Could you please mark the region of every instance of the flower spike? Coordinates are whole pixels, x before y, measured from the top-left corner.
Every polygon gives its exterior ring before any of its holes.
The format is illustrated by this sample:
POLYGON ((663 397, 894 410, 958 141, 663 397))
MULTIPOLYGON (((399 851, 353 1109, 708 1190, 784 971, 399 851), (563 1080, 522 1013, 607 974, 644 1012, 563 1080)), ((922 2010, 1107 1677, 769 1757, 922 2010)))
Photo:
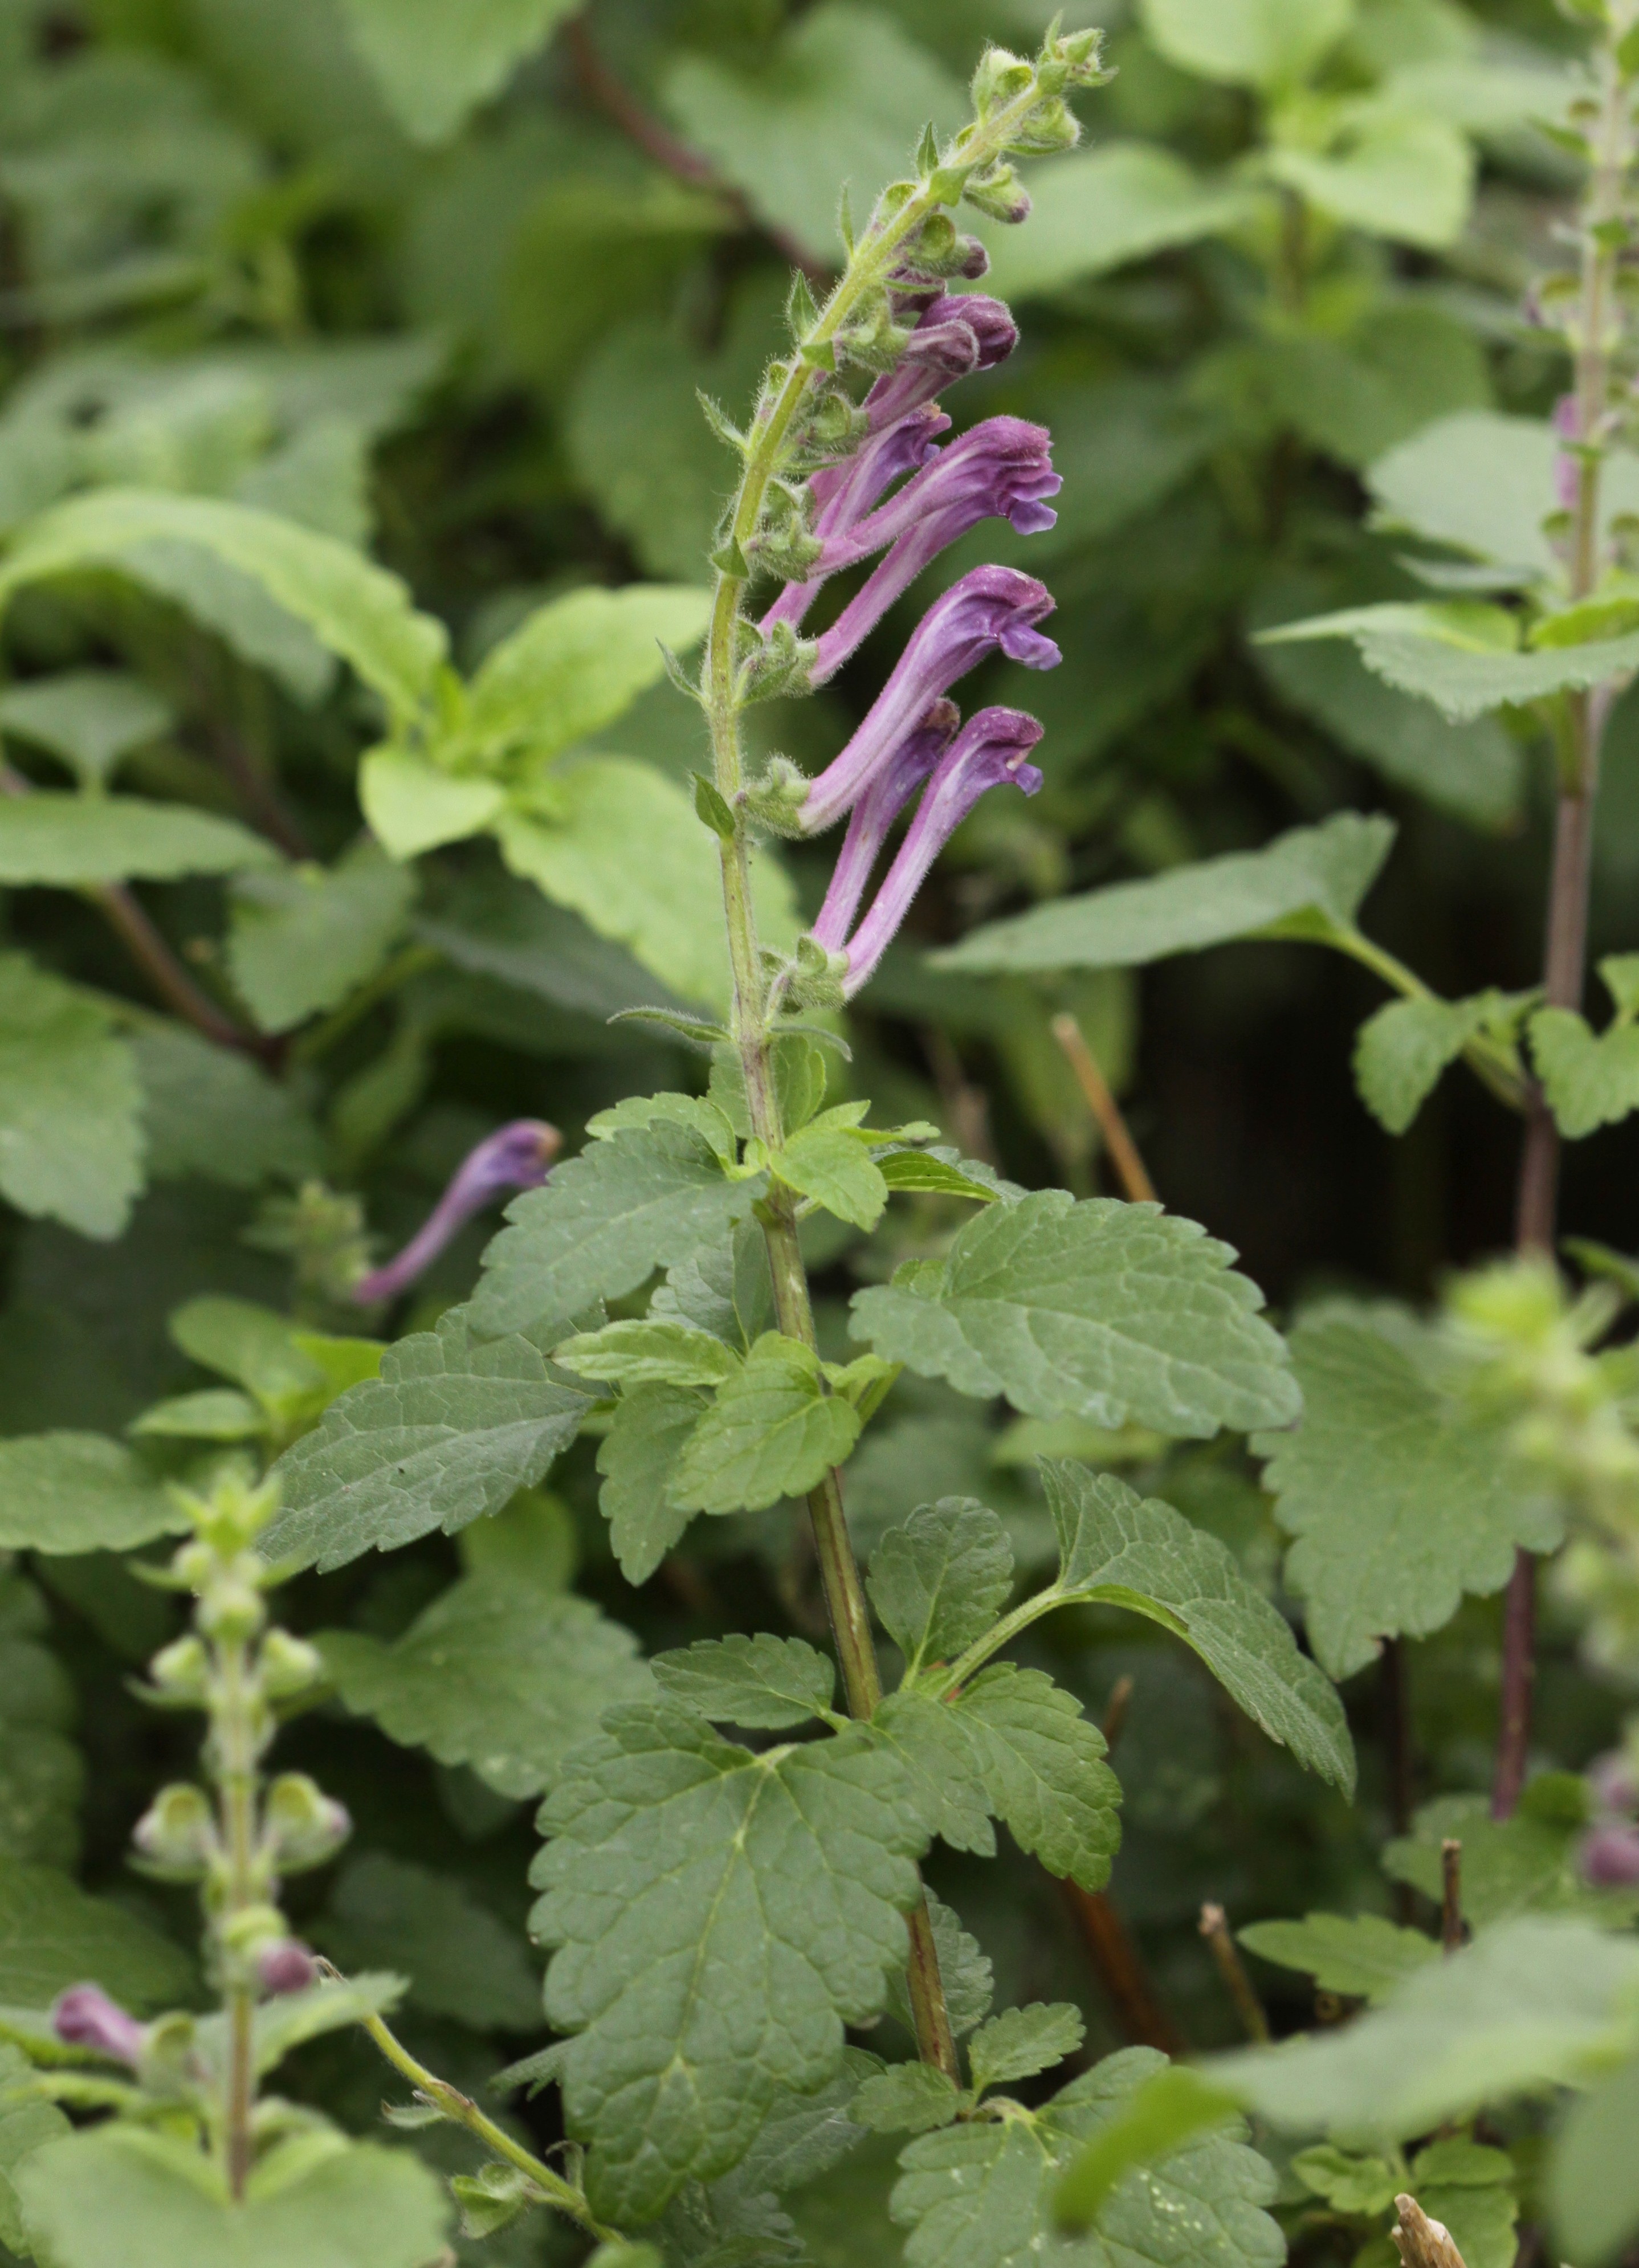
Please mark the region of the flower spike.
POLYGON ((476 1145, 460 1167, 421 1229, 390 1263, 359 1279, 351 1291, 355 1302, 365 1307, 398 1296, 426 1270, 467 1221, 499 1196, 542 1185, 562 1144, 558 1130, 543 1120, 519 1120, 502 1128, 476 1145))

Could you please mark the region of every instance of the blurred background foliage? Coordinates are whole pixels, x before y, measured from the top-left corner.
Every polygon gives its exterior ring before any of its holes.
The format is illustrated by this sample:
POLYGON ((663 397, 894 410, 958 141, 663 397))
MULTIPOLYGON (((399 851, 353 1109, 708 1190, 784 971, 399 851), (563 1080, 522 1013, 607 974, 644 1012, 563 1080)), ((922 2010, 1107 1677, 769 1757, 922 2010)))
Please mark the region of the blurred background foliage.
MULTIPOLYGON (((1067 20, 1106 24, 1119 77, 1083 105, 1089 140, 1043 176, 1030 227, 987 234, 1024 339, 1009 364, 951 395, 959 422, 1003 409, 1051 423, 1065 487, 1050 535, 980 530, 938 572, 1001 556, 1051 581, 1064 666, 1045 680, 998 666, 969 698, 1016 700, 1045 718, 1045 792, 977 813, 852 1022, 852 1083, 891 1120, 927 1116, 1025 1184, 1113 1187, 1050 1019, 1071 1008, 1119 1092, 1164 1202, 1230 1241, 1280 1310, 1332 1287, 1426 1295, 1443 1267, 1507 1241, 1516 1131, 1475 1084, 1451 1080, 1397 1144, 1355 1099, 1350 1036, 1382 992, 1337 957, 1260 944, 1056 983, 938 976, 922 949, 1030 902, 1263 841, 1342 807, 1385 809, 1401 828, 1372 930, 1448 997, 1534 981, 1549 787, 1542 750, 1503 721, 1454 726, 1370 677, 1347 645, 1254 649, 1257 626, 1415 587, 1369 517, 1362 468, 1441 414, 1475 406, 1544 414, 1563 375, 1523 299, 1574 183, 1550 135, 1573 33, 1544 0, 1321 0, 1261 12, 1266 49, 1229 35, 1215 0, 1076 1, 1067 20)), ((639 578, 696 584, 728 474, 695 389, 742 409, 775 342, 790 262, 825 272, 841 176, 862 210, 930 117, 950 128, 984 38, 1028 44, 1053 11, 1045 0, 0 0, 0 538, 70 491, 118 483, 254 502, 375 553, 446 622, 467 670, 547 597, 639 578)), ((0 1430, 120 1429, 155 1395, 213 1382, 166 1331, 182 1301, 226 1292, 343 1328, 337 1272, 365 1237, 394 1249, 480 1134, 520 1113, 550 1118, 573 1146, 598 1108, 696 1075, 662 1035, 605 1021, 664 976, 469 843, 395 869, 361 843, 355 776, 373 716, 312 636, 247 582, 159 542, 119 576, 85 571, 23 594, 6 620, 0 726, 15 774, 44 787, 99 780, 242 821, 291 861, 269 875, 144 884, 140 901, 205 997, 252 1038, 237 1054, 146 1027, 136 1041, 146 1153, 101 1161, 100 1206, 24 1205, 1 1224, 0 1430)), ((1095 1706, 1134 1678, 1118 1763, 1128 1795, 1114 1891, 1179 2029, 1199 2043, 1231 2036, 1234 2018, 1193 1924, 1203 1897, 1251 1918, 1394 1901, 1372 1854, 1420 1793, 1484 1784, 1495 1711, 1495 1602, 1473 1602, 1415 1657, 1412 1783, 1384 1767, 1390 1683, 1368 1671, 1346 1688, 1367 1762, 1355 1815, 1260 1740, 1181 1653, 1086 1615, 1054 1624, 1055 1669, 1095 1706)), ((292 1726, 284 1749, 348 1801, 359 1831, 306 1923, 343 1958, 411 1972, 420 2036, 449 2079, 473 2086, 540 2029, 522 1934, 529 1808, 331 1710, 292 1726)), ((124 1693, 171 1610, 110 1556, 41 1559, 5 1593, 0 1705, 0 1854, 70 1865, 186 1940, 188 1915, 122 1870, 130 1821, 187 1746, 124 1693)), ((586 1587, 653 1648, 726 1627, 807 1626, 811 1580, 783 1514, 705 1523, 640 1594, 613 1567, 587 1443, 500 1522, 295 1587, 294 1619, 394 1638, 469 1564, 586 1587)), ((861 1545, 919 1498, 972 1492, 1005 1512, 1026 1562, 1045 1548, 1029 1455, 1059 1446, 1154 1478, 1155 1443, 1043 1438, 906 1380, 849 1473, 861 1545)), ((936 1880, 996 1962, 1001 2001, 1072 1996, 1117 2043, 1075 1909, 1017 1852, 1000 1868, 947 1863, 936 1880)), ((70 890, 9 890, 5 943, 101 998, 150 999, 102 909, 70 890)), ((1172 1452, 1164 1491, 1275 1588, 1280 1541, 1239 1449, 1172 1452)), ((1595 946, 1608 948, 1639 872, 1639 699, 1616 715, 1598 835, 1595 946)), ((764 747, 820 761, 864 710, 904 613, 820 699, 752 712, 764 747)), ((1631 1248, 1639 1237, 1628 1132, 1610 1131, 1570 1153, 1565 1225, 1631 1248)), ((683 781, 701 755, 696 716, 660 684, 591 742, 683 781)), ((1611 1736, 1607 1705, 1549 1651, 1543 1748, 1576 1767, 1611 1736)), ((873 2179, 868 2154, 798 2215, 822 2259, 867 2260, 850 2186, 873 2179)), ((487 1225, 473 1226, 394 1322, 420 1327, 469 1288, 487 1225)), ((306 2083, 367 2120, 380 2088, 366 2057, 312 2050, 306 2083)), ((856 1268, 839 1228, 812 1256, 837 1318, 856 1268)), ((931 1199, 906 1211, 876 1268, 949 1227, 931 1199)), ((491 2248, 522 2263, 561 2241, 538 2215, 491 2248)), ((1278 2014, 1308 2014, 1291 1977, 1262 1971, 1278 2014)), ((0 1091, 29 1045, 18 1018, 0 1036, 0 1091)), ((824 879, 798 850, 786 865, 810 910, 824 879)))

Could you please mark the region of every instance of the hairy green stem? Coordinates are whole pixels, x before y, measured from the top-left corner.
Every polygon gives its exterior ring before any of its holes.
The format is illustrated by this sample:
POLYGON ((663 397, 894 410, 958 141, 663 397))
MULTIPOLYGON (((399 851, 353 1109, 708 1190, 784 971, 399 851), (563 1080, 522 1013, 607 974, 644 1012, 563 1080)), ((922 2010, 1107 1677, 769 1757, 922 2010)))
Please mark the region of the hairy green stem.
MULTIPOLYGON (((1576 324, 1574 387, 1581 455, 1570 537, 1569 580, 1572 602, 1588 599, 1598 580, 1600 482, 1610 382, 1611 333, 1616 313, 1619 250, 1613 225, 1621 217, 1633 155, 1632 90, 1609 45, 1599 59, 1600 96, 1589 191, 1584 203, 1581 290, 1576 324)), ((1543 995, 1547 1006, 1579 1010, 1584 987, 1593 819, 1608 688, 1570 695, 1569 728, 1563 737, 1545 939, 1543 995)), ((1536 1562, 1523 1548, 1517 1554, 1505 1602, 1498 1742, 1492 1794, 1493 1817, 1511 1817, 1524 1786, 1530 1743, 1534 1675, 1536 1562)), ((1558 1126, 1539 1086, 1529 1093, 1517 1204, 1517 1248, 1523 1253, 1552 1253, 1555 1239, 1560 1152, 1558 1126)))
POLYGON ((565 2214, 600 2242, 615 2240, 616 2232, 600 2224, 592 2214, 583 2194, 518 2142, 466 2095, 417 2062, 378 2015, 365 2016, 363 2026, 388 2061, 410 2081, 420 2095, 446 2119, 468 2130, 499 2158, 523 2173, 543 2192, 543 2199, 565 2214))
MULTIPOLYGON (((735 837, 720 847, 734 994, 733 1035, 742 1064, 751 1132, 777 1157, 784 1133, 773 1073, 769 989, 761 963, 750 886, 750 843, 740 799, 744 784, 738 716, 738 641, 748 578, 720 565, 700 688, 709 722, 716 788, 735 816, 735 837)), ((865 295, 881 287, 897 262, 902 248, 943 202, 929 184, 914 190, 895 210, 879 207, 824 306, 790 360, 778 390, 759 406, 726 529, 725 549, 731 558, 742 557, 757 533, 771 482, 806 396, 819 379, 825 355, 865 295)), ((832 1470, 811 1493, 808 1502, 822 1580, 851 1714, 868 1719, 881 1697, 881 1683, 861 1576, 850 1539, 838 1475, 832 1470)), ((960 2084, 961 2075, 925 1896, 911 1916, 907 1979, 920 2057, 960 2084)), ((779 1329, 787 1335, 814 1345, 812 1307, 790 1194, 776 1182, 761 1213, 769 1250, 779 1329)), ((1005 152, 1037 98, 1034 88, 986 122, 962 157, 979 165, 1005 152)))
POLYGON ((256 1747, 249 1687, 251 1672, 247 1646, 241 1641, 224 1646, 220 1658, 222 1698, 215 1726, 216 1770, 219 1795, 221 1831, 227 1865, 223 1906, 217 1926, 218 1957, 222 1963, 228 2036, 223 2132, 225 2169, 231 2197, 243 2198, 252 2162, 255 2083, 254 2040, 255 1990, 243 1952, 234 1942, 234 1922, 259 1899, 255 1874, 256 1747))

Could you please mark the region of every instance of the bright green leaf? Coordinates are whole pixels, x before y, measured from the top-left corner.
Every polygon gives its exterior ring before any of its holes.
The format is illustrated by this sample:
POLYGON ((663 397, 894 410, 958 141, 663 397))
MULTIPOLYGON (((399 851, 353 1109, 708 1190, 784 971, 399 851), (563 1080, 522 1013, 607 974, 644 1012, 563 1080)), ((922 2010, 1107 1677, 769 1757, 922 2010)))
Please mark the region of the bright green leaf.
POLYGON ((650 1318, 620 1322, 566 1340, 551 1351, 553 1362, 578 1376, 624 1389, 645 1385, 668 1385, 698 1388, 720 1386, 728 1381, 742 1366, 735 1352, 712 1334, 673 1321, 650 1318))
POLYGON ((71 1984, 94 1980, 112 1997, 141 2012, 171 2004, 191 1991, 192 1964, 177 1947, 109 1901, 89 1896, 65 1874, 48 1867, 0 1859, 0 2007, 43 2008, 71 1984))
POLYGON ((269 843, 235 822, 181 804, 169 805, 124 795, 87 796, 38 792, 0 802, 0 885, 79 887, 129 880, 169 880, 193 873, 213 874, 272 865, 276 856, 269 843))
POLYGON ((672 1476, 708 1405, 701 1394, 671 1386, 643 1386, 624 1393, 617 1405, 609 1433, 600 1445, 596 1466, 602 1477, 599 1505, 610 1525, 610 1544, 628 1581, 635 1586, 646 1582, 688 1528, 693 1513, 677 1507, 668 1492, 672 1476))
POLYGON ((981 2090, 1032 2076, 1053 2066, 1081 2047, 1087 2028, 1080 2011, 1070 2003, 1033 2004, 1004 2011, 977 2029, 969 2044, 970 2066, 975 2088, 981 2090))
POLYGON ((573 4, 573 0, 472 0, 454 15, 443 0, 342 0, 343 11, 352 40, 372 72, 396 120, 417 144, 436 144, 448 139, 477 106, 501 91, 517 66, 541 44, 573 4))
POLYGON ((1429 250, 1445 249, 1462 233, 1472 202, 1475 163, 1465 136, 1443 120, 1362 104, 1332 151, 1325 153, 1279 146, 1266 158, 1272 174, 1332 218, 1367 232, 1429 250))
POLYGON ((1011 300, 1053 293, 1067 285, 1205 236, 1231 232, 1257 213, 1264 200, 1244 185, 1202 179, 1166 148, 1145 142, 1115 141, 1046 164, 1030 176, 1032 210, 1028 227, 1010 228, 995 224, 982 230, 991 252, 991 287, 1011 300))
POLYGON ((814 2089, 831 2076, 842 2057, 844 2024, 867 2021, 882 2008, 888 1970, 904 1965, 922 1835, 904 1816, 900 1769, 858 1732, 756 1755, 717 1738, 700 1719, 671 1707, 626 1705, 608 1712, 602 1736, 580 1749, 541 1815, 550 1841, 531 1874, 543 1896, 531 1921, 535 1935, 558 1949, 547 1975, 546 2013, 555 2029, 577 2034, 566 2058, 563 2091, 570 2131, 588 2142, 587 2189, 599 2213, 629 2222, 652 2218, 687 2181, 726 2174, 745 2152, 778 2088, 814 2089))
POLYGON ((142 1182, 141 1094, 129 1044, 114 1035, 109 1013, 97 1002, 16 954, 0 954, 0 1193, 23 1213, 60 1219, 84 1235, 107 1240, 122 1233, 142 1182))
POLYGON ((1281 923, 1349 926, 1393 843, 1394 828, 1388 820, 1345 812, 1312 828, 1294 828, 1259 851, 1236 853, 1043 906, 1028 914, 986 926, 934 959, 941 968, 982 974, 1133 966, 1238 939, 1266 933, 1281 923))
POLYGON ((986 1211, 963 1225, 944 1261, 903 1267, 893 1282, 854 1295, 853 1332, 885 1358, 982 1398, 1002 1392, 1023 1415, 1080 1417, 1108 1428, 1135 1421, 1170 1435, 1209 1437, 1222 1426, 1282 1423, 1296 1414, 1299 1398, 1279 1336, 1255 1313, 1262 1296, 1229 1266, 1231 1248, 1156 1207, 1096 1199, 1075 1204, 1066 1192, 1047 1190, 986 1211))
POLYGON ((1551 1549, 1559 1533, 1554 1508, 1518 1485, 1499 1424, 1475 1417, 1442 1395, 1432 1373, 1433 1344, 1421 1327, 1391 1310, 1333 1308, 1300 1324, 1292 1336, 1293 1358, 1305 1409, 1296 1431, 1257 1438, 1281 1525, 1296 1540, 1287 1559, 1287 1580, 1304 1602, 1306 1624, 1317 1657, 1331 1675, 1344 1678, 1374 1658, 1384 1636, 1426 1636, 1448 1623, 1465 1593, 1488 1594, 1502 1587, 1513 1567, 1516 1548, 1551 1549))
POLYGON ((544 758, 591 736, 622 715, 639 694, 665 675, 661 645, 684 652, 703 636, 711 607, 711 592, 684 585, 635 584, 614 591, 587 587, 551 600, 490 652, 472 681, 461 735, 488 755, 515 747, 528 748, 532 760, 544 758))
POLYGON ((149 1173, 157 1181, 196 1175, 233 1189, 254 1189, 272 1177, 298 1181, 320 1170, 322 1155, 318 1132, 289 1087, 272 1079, 249 1058, 179 1027, 140 1034, 134 1044, 142 1089, 149 1173))
POLYGON ((1352 0, 1143 0, 1142 22, 1150 40, 1162 55, 1182 70, 1211 79, 1265 89, 1294 85, 1304 78, 1347 28, 1354 11, 1352 0))
POLYGON ((377 839, 394 859, 404 860, 484 830, 500 817, 506 806, 506 792, 500 781, 444 771, 420 755, 387 745, 366 753, 359 771, 359 798, 363 814, 377 839))
POLYGON ((837 1217, 867 1231, 874 1229, 885 1207, 890 1186, 867 1150, 853 1134, 833 1123, 834 1114, 830 1113, 794 1133, 772 1160, 772 1171, 782 1182, 808 1197, 837 1217))
POLYGON ((231 2204, 217 2168, 191 2144, 144 2125, 107 2124, 48 2145, 20 2168, 17 2177, 31 2239, 63 2268, 423 2268, 440 2250, 447 2217, 437 2177, 413 2156, 320 2131, 283 2142, 271 2150, 253 2173, 243 2205, 231 2204))
POLYGON ((950 2078, 934 2066, 915 2061, 892 2065, 864 2081, 850 2107, 850 2116, 871 2132, 922 2133, 950 2123, 972 2098, 959 2091, 950 2078))
POLYGON ((929 1837, 939 1837, 951 1848, 993 1857, 995 1838, 990 1818, 993 1800, 984 1775, 985 1751, 952 1706, 912 1688, 889 1694, 872 1713, 869 1734, 897 1759, 907 1777, 907 1804, 929 1837))
POLYGON ((393 1740, 428 1749, 441 1764, 468 1765, 497 1793, 513 1799, 538 1794, 552 1782, 567 1751, 594 1730, 602 1709, 616 1701, 640 1698, 651 1689, 632 1635, 583 1599, 545 1592, 501 1571, 468 1575, 442 1594, 391 1645, 352 1631, 325 1631, 320 1640, 329 1674, 350 1710, 373 1718, 393 1740))
POLYGON ((954 1708, 958 1720, 971 1731, 992 1810, 1006 1822, 1021 1847, 1038 1858, 1049 1873, 1074 1879, 1086 1890, 1103 1889, 1119 1841, 1119 1786, 1106 1763, 1104 1736, 1082 1715, 1078 1702, 1041 1672, 1003 1663, 983 1671, 964 1689, 954 1708))
POLYGON ((1280 1966, 1309 1973, 1320 1991, 1380 2001, 1405 1977, 1439 1957, 1439 1945, 1421 1932, 1399 1926, 1370 1913, 1345 1916, 1317 1911, 1298 1921, 1268 1921, 1246 1926, 1238 1933, 1241 1942, 1256 1955, 1280 1966))
POLYGON ((1443 1072, 1483 1028, 1500 1004, 1499 995, 1488 994, 1456 1002, 1430 998, 1396 999, 1378 1009, 1359 1029, 1354 1056, 1355 1076, 1363 1101, 1387 1130, 1397 1135, 1406 1131, 1443 1072))
POLYGON ((59 1432, 0 1441, 0 1547, 70 1556, 101 1550, 124 1550, 187 1525, 164 1489, 122 1445, 94 1433, 59 1432))
POLYGON ((286 1451, 276 1468, 283 1485, 283 1506, 261 1542, 269 1557, 335 1567, 373 1548, 388 1550, 441 1527, 447 1534, 504 1506, 520 1488, 535 1486, 576 1432, 591 1399, 551 1374, 541 1351, 523 1336, 482 1342, 470 1334, 463 1308, 443 1315, 435 1332, 416 1334, 387 1350, 380 1378, 354 1386, 327 1409, 321 1425, 286 1451))
POLYGON ((0 695, 0 729, 48 748, 75 770, 85 786, 105 785, 124 756, 169 732, 175 719, 170 705, 140 680, 117 670, 86 670, 63 673, 9 686, 0 695))
POLYGON ((1404 2169, 1380 2156, 1347 2154, 1330 2145, 1318 2145, 1296 2154, 1291 2169, 1310 2192, 1322 2198, 1340 2213, 1374 2216, 1386 2210, 1406 2181, 1404 2169))
POLYGON ((946 1498, 918 1507, 904 1522, 888 1530, 872 1554, 867 1589, 880 1620, 906 1657, 906 1675, 914 1675, 926 1661, 951 1660, 988 1630, 1006 1602, 1013 1584, 1013 1553, 1003 1522, 994 1512, 971 1498, 946 1498))
POLYGON ((1041 1469, 1060 1544, 1061 1570, 1057 1587, 1064 1595, 1122 1604, 1160 1622, 1186 1640, 1237 1702, 1271 1738, 1290 1748, 1299 1763, 1352 1794, 1355 1762, 1342 1705, 1326 1676, 1299 1650, 1284 1617, 1247 1579, 1226 1544, 1158 1500, 1143 1501, 1118 1477, 1066 1461, 1043 1460, 1041 1469))
POLYGON ((330 869, 307 864, 243 878, 235 887, 226 959, 233 982, 264 1031, 284 1033, 319 1011, 335 1006, 378 968, 403 928, 415 896, 415 879, 365 837, 330 869))
POLYGON ((729 1723, 755 1729, 785 1729, 802 1725, 832 1710, 837 1675, 832 1661, 801 1639, 735 1634, 721 1640, 705 1640, 653 1657, 650 1667, 665 1698, 713 1723, 729 1723))
POLYGON ((593 1143, 577 1158, 558 1166, 546 1186, 516 1199, 507 1211, 511 1225, 496 1238, 484 1256, 485 1272, 470 1309, 477 1329, 495 1334, 578 1314, 599 1298, 615 1300, 638 1289, 656 1268, 675 1268, 749 1213, 765 1187, 760 1176, 735 1182, 725 1179, 719 1159, 698 1134, 683 1126, 659 1123, 593 1143))
POLYGON ((1528 1028, 1533 1061, 1561 1133, 1569 1139, 1580 1139, 1605 1124, 1620 1123, 1639 1107, 1639 1025, 1619 1023, 1596 1035, 1582 1016, 1570 1009, 1547 1007, 1532 1015, 1528 1028))
POLYGON ((1639 2059, 1629 2059, 1600 2078, 1569 2108, 1551 2164, 1549 2194, 1556 2235, 1568 2257, 1598 2268, 1620 2250, 1639 2226, 1639 2159, 1633 2148, 1633 2136, 1639 2128, 1639 2059))
POLYGON ((801 1496, 816 1485, 830 1468, 844 1462, 860 1435, 860 1418, 849 1400, 827 1391, 818 1358, 806 1344, 770 1330, 756 1342, 738 1374, 724 1384, 681 1454, 669 1492, 680 1508, 717 1513, 760 1509, 786 1496, 801 1496))

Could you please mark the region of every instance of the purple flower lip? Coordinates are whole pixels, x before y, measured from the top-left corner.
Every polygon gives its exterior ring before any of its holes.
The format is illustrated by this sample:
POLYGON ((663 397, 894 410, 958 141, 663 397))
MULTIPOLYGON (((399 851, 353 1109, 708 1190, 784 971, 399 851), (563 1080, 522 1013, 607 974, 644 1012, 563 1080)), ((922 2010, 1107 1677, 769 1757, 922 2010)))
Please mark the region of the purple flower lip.
POLYGON ((923 309, 896 371, 876 381, 864 404, 875 425, 883 425, 933 398, 948 384, 971 374, 995 367, 1012 353, 1020 335, 1008 308, 998 299, 983 294, 941 294, 923 309))
MULTIPOLYGON (((997 650, 1027 666, 1046 669, 1061 659, 1058 647, 1034 627, 1053 611, 1053 598, 1041 583, 1012 569, 987 565, 972 570, 933 603, 912 635, 876 702, 843 751, 811 784, 800 813, 804 834, 820 833, 851 810, 880 768, 925 718, 933 703, 986 656, 997 650)), ((831 675, 846 655, 821 638, 816 681, 831 675)))
POLYGON ((1034 718, 1008 708, 992 708, 976 714, 940 757, 904 841, 869 910, 844 947, 849 962, 842 990, 851 998, 868 982, 944 843, 990 788, 1012 783, 1031 796, 1043 785, 1043 773, 1025 759, 1042 737, 1044 727, 1034 718))
POLYGON ((875 864, 901 810, 935 769, 957 732, 961 718, 955 703, 941 698, 914 731, 893 751, 854 806, 824 902, 811 933, 829 952, 841 950, 875 864))
POLYGON ((826 578, 885 549, 888 554, 827 634, 834 650, 852 652, 936 556, 986 518, 1005 517, 1020 534, 1039 533, 1053 526, 1057 516, 1045 501, 1063 486, 1051 462, 1051 436, 1045 428, 1005 415, 985 421, 923 462, 922 468, 893 497, 846 528, 827 535, 824 549, 802 585, 788 587, 772 613, 798 624, 826 578))
POLYGON ((52 2027, 57 2036, 67 2044, 86 2048, 107 2058, 137 2068, 144 2051, 144 2027, 93 1984, 71 1987, 60 1995, 52 2010, 52 2027))
POLYGON ((557 1130, 544 1121, 520 1120, 503 1127, 477 1145, 463 1161, 421 1229, 390 1263, 362 1278, 353 1287, 352 1299, 363 1307, 396 1297, 424 1272, 466 1222, 499 1196, 542 1185, 563 1142, 557 1130))

